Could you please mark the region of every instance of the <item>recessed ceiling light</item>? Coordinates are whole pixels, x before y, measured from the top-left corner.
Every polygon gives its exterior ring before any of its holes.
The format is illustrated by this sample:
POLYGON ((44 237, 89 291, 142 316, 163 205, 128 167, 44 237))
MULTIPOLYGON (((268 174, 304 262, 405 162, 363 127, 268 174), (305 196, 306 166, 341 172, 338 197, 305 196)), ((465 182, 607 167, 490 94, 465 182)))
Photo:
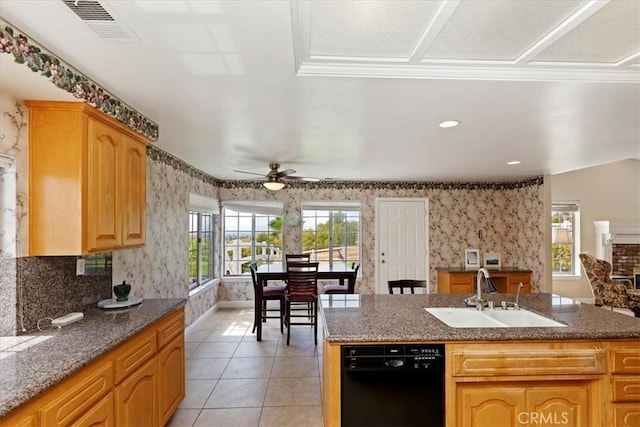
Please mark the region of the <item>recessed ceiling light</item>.
POLYGON ((439 127, 444 128, 450 128, 458 126, 460 123, 460 121, 454 120, 450 120, 448 121, 444 121, 440 123, 439 122, 439 127))
POLYGON ((516 160, 512 161, 507 162, 508 165, 517 165, 521 163, 520 161, 516 160))

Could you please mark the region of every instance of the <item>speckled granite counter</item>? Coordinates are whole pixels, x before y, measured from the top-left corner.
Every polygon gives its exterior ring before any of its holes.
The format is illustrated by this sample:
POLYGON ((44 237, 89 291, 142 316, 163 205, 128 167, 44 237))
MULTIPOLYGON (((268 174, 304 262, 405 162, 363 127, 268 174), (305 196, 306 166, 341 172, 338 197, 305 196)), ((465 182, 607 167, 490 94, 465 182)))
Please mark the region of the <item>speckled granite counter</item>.
POLYGON ((185 299, 145 299, 141 305, 122 310, 103 310, 96 307, 87 307, 84 312, 84 318, 80 321, 62 328, 13 337, 0 337, 0 417, 38 395, 152 324, 172 311, 186 303, 185 299))
MULTIPOLYGON (((521 307, 565 323, 568 327, 556 328, 527 327, 523 328, 454 328, 448 326, 424 310, 425 307, 464 307, 464 295, 429 294, 425 295, 321 295, 321 306, 326 341, 335 343, 364 342, 429 342, 503 340, 627 339, 640 339, 640 319, 554 295, 553 294, 524 294, 520 296, 521 307)), ((516 295, 508 294, 485 295, 490 300, 494 300, 497 306, 501 300, 514 301, 516 295)))

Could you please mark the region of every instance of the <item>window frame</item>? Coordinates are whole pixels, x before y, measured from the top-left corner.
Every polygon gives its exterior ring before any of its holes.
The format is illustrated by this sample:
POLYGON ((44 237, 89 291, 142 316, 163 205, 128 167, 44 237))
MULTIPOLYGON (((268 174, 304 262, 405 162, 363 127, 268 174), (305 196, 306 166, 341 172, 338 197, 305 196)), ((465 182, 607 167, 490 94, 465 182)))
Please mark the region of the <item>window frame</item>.
POLYGON ((558 201, 552 202, 551 217, 551 234, 552 238, 551 247, 551 270, 553 279, 575 279, 581 277, 581 263, 578 255, 580 251, 580 204, 576 201, 558 201), (554 269, 555 260, 554 255, 554 245, 563 243, 553 243, 554 228, 565 229, 569 229, 571 238, 571 270, 566 272, 558 271, 554 269), (557 213, 563 213, 560 226, 555 227, 554 218, 557 213), (566 219, 567 215, 570 217, 568 221, 566 219))
POLYGON ((189 223, 189 228, 188 232, 189 236, 188 264, 189 278, 189 292, 214 279, 216 275, 215 250, 215 223, 216 225, 215 213, 197 208, 190 208, 188 213, 189 223), (202 240, 208 240, 209 248, 209 255, 206 261, 209 274, 203 277, 203 261, 202 257, 203 247, 206 242, 202 240), (196 272, 195 276, 191 276, 191 266, 193 251, 192 241, 193 233, 195 233, 196 243, 195 253, 196 267, 196 272), (210 229, 204 230, 203 218, 209 218, 210 223, 209 225, 210 229), (195 215, 196 222, 196 227, 194 231, 192 228, 192 220, 195 215))
MULTIPOLYGON (((236 233, 249 232, 251 239, 249 243, 251 259, 246 261, 250 263, 255 262, 259 264, 264 258, 258 259, 258 243, 256 239, 257 235, 265 233, 265 230, 258 230, 256 225, 260 218, 264 218, 268 226, 267 233, 274 233, 270 225, 274 221, 279 219, 281 226, 279 231, 275 229, 276 234, 275 238, 280 240, 280 246, 272 245, 268 241, 266 246, 262 246, 265 252, 262 255, 266 257, 267 263, 265 263, 267 271, 270 271, 270 266, 274 266, 276 270, 280 271, 282 267, 284 228, 282 214, 283 206, 269 206, 263 203, 247 201, 227 202, 223 208, 222 216, 223 220, 222 229, 222 254, 223 264, 221 273, 223 277, 245 277, 250 275, 249 270, 245 271, 235 272, 228 263, 237 263, 240 261, 228 260, 227 257, 228 252, 227 239, 227 226, 228 218, 227 211, 235 212, 238 224, 236 233), (251 220, 250 230, 245 230, 241 229, 240 222, 242 217, 247 218, 250 216, 251 220)), ((241 250, 242 246, 238 243, 235 247, 235 249, 241 250)), ((242 263, 240 263, 238 268, 242 269, 242 263)))
POLYGON ((343 263, 349 268, 352 263, 361 264, 362 245, 361 241, 362 237, 362 214, 360 202, 321 201, 323 202, 303 202, 301 212, 302 217, 301 244, 301 251, 305 254, 304 245, 304 233, 310 230, 304 225, 310 216, 308 212, 313 211, 315 220, 313 231, 317 238, 318 212, 327 212, 329 241, 328 252, 328 260, 317 260, 317 252, 312 250, 311 255, 311 261, 317 261, 323 263, 327 263, 330 268, 339 263, 343 263), (348 219, 344 222, 349 222, 347 212, 352 213, 357 211, 358 224, 356 240, 357 244, 357 259, 353 259, 349 258, 347 240, 348 229, 345 226, 345 244, 339 247, 343 247, 348 257, 344 260, 334 260, 334 252, 337 247, 333 242, 336 214, 344 214, 348 219))

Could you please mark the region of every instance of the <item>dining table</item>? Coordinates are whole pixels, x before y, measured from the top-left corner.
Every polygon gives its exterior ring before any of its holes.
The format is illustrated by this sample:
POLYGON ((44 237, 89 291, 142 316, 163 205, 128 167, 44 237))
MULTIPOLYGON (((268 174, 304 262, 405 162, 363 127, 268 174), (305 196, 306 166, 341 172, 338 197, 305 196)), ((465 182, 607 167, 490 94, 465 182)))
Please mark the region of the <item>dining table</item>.
MULTIPOLYGON (((343 264, 331 266, 320 264, 317 275, 318 279, 338 280, 342 286, 346 279, 348 288, 352 293, 355 288, 356 276, 356 271, 352 268, 343 264)), ((286 281, 288 276, 286 269, 283 265, 267 264, 258 267, 256 274, 257 285, 262 286, 267 286, 269 281, 286 281)), ((257 322, 257 340, 261 342, 262 332, 262 322, 257 322)))
MULTIPOLYGON (((347 265, 341 264, 331 266, 324 264, 320 264, 317 275, 318 280, 337 280, 342 286, 347 280, 348 289, 352 290, 351 294, 355 288, 356 279, 355 270, 347 265)), ((269 265, 265 264, 258 267, 256 276, 257 282, 263 286, 267 286, 268 282, 279 280, 286 281, 287 277, 287 272, 284 265, 277 265, 273 264, 269 265)))

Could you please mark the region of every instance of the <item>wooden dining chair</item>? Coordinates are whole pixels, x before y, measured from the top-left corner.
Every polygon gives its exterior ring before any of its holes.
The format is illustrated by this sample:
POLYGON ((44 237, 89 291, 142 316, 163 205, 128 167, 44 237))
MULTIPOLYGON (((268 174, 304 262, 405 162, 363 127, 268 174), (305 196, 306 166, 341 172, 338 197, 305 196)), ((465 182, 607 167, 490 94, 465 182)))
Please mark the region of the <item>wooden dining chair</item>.
MULTIPOLYGON (((289 262, 310 262, 310 253, 300 253, 296 254, 285 254, 285 271, 288 271, 288 266, 289 262)), ((309 312, 309 315, 311 315, 311 308, 312 308, 310 304, 302 303, 295 303, 294 306, 297 306, 293 309, 297 310, 301 310, 300 305, 304 305, 305 309, 309 312)))
POLYGON ((284 322, 287 327, 287 346, 290 342, 291 327, 295 325, 306 325, 314 327, 314 341, 317 346, 318 312, 318 297, 317 282, 318 262, 291 262, 288 264, 287 287, 285 293, 285 318, 284 322), (305 314, 300 314, 296 311, 291 309, 292 304, 300 303, 308 305, 308 310, 304 310, 305 314), (307 322, 293 322, 292 319, 306 318, 307 322))
POLYGON ((343 280, 340 281, 343 283, 337 284, 329 284, 324 286, 322 292, 324 294, 355 294, 355 284, 360 265, 361 264, 353 262, 351 266, 353 270, 353 280, 347 280, 347 284, 345 285, 343 280))
POLYGON ((400 292, 400 294, 404 294, 404 289, 410 289, 411 294, 415 294, 415 288, 424 288, 426 292, 427 285, 426 280, 403 279, 401 280, 394 280, 388 281, 388 288, 390 294, 394 294, 393 289, 398 289, 400 292))
POLYGON ((253 282, 254 296, 254 323, 252 333, 257 332, 257 341, 262 341, 262 324, 269 318, 280 318, 280 327, 281 333, 283 333, 284 313, 284 302, 285 286, 278 285, 262 286, 257 279, 257 263, 250 263, 250 270, 253 282), (268 301, 279 301, 279 308, 277 309, 268 307, 268 301), (277 311, 278 315, 268 314, 277 311))
POLYGON ((287 268, 290 261, 291 262, 310 262, 310 254, 286 254, 285 257, 285 268, 287 268))

